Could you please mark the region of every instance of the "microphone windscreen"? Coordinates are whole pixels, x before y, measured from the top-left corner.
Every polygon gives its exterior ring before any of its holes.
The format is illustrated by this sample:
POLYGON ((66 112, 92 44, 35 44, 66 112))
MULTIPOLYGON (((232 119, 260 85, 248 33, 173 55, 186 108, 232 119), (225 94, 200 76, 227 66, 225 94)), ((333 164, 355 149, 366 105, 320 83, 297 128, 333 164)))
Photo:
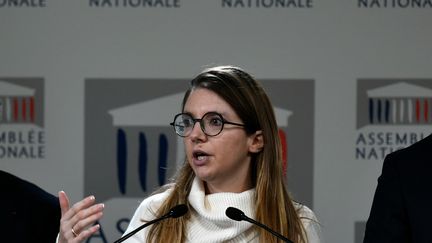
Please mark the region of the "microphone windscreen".
POLYGON ((243 220, 245 215, 244 214, 242 211, 236 208, 232 207, 228 207, 226 210, 225 214, 231 219, 238 221, 239 221, 243 220))
POLYGON ((179 205, 178 205, 172 208, 169 213, 170 217, 175 218, 177 218, 183 216, 188 210, 187 206, 185 204, 181 204, 179 205))

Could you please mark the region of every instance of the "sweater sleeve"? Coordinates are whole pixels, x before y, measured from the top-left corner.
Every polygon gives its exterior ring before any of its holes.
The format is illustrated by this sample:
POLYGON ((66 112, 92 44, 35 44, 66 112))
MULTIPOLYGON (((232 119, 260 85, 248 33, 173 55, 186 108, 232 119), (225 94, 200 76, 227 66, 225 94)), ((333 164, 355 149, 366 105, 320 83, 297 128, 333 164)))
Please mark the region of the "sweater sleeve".
MULTIPOLYGON (((170 190, 165 191, 165 192, 153 195, 147 198, 139 205, 132 218, 127 229, 123 235, 123 236, 134 230, 149 221, 154 219, 157 211, 159 207, 165 200, 168 196, 170 190)), ((147 235, 149 230, 151 226, 150 226, 143 229, 124 241, 126 243, 139 243, 146 242, 147 235)))
POLYGON ((299 209, 299 216, 304 227, 307 238, 307 242, 310 243, 324 243, 324 241, 322 235, 321 228, 320 224, 313 211, 306 206, 305 205, 301 205, 299 209))

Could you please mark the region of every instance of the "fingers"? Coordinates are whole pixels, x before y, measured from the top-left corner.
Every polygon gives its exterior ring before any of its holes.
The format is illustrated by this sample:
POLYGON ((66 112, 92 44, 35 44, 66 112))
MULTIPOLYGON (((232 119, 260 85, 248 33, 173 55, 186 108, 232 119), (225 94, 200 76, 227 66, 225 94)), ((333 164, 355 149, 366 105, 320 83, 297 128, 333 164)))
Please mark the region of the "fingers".
POLYGON ((73 228, 77 233, 82 231, 92 225, 98 220, 102 217, 103 214, 102 211, 105 205, 101 204, 97 204, 92 206, 87 209, 84 209, 80 211, 70 220, 71 224, 73 224, 73 228))
POLYGON ((86 209, 92 205, 93 205, 95 201, 95 197, 93 196, 89 196, 74 204, 63 216, 64 218, 68 220, 75 216, 76 214, 80 212, 84 209, 86 209))
POLYGON ((94 225, 103 215, 104 204, 95 204, 95 196, 89 196, 80 201, 76 203, 71 207, 69 205, 69 200, 65 192, 61 191, 59 195, 60 204, 62 213, 60 229, 59 242, 80 242, 84 240, 93 234, 100 229, 100 225, 94 225))
POLYGON ((74 235, 73 238, 73 242, 81 242, 88 238, 89 237, 100 229, 100 225, 95 225, 79 233, 76 237, 74 235))
POLYGON ((66 213, 69 208, 69 199, 64 191, 61 191, 58 193, 59 199, 61 210, 61 214, 62 216, 66 213))

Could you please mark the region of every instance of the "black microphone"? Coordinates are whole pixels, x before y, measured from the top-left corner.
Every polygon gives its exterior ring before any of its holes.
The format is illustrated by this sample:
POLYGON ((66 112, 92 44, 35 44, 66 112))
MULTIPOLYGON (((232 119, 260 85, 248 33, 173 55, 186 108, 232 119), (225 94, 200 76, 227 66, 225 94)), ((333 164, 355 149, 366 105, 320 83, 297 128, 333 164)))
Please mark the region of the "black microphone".
POLYGON ((148 226, 158 222, 165 219, 170 218, 177 218, 182 216, 185 215, 188 210, 187 206, 183 204, 181 204, 174 207, 166 214, 161 217, 150 221, 142 225, 116 241, 113 243, 118 243, 122 242, 138 232, 139 231, 148 226))
POLYGON ((263 228, 275 236, 284 241, 288 243, 293 243, 292 241, 280 234, 274 231, 267 226, 252 219, 246 216, 243 211, 233 207, 228 207, 226 210, 225 214, 231 219, 238 221, 240 221, 244 220, 263 228))

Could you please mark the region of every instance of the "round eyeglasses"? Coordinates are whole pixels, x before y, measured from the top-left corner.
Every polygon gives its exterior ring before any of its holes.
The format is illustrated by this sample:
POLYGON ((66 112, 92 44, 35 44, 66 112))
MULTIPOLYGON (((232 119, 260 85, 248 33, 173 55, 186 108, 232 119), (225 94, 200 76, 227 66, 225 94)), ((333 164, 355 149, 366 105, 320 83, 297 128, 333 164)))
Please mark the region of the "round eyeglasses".
POLYGON ((196 122, 199 122, 201 130, 208 136, 215 136, 221 133, 224 127, 224 124, 229 124, 244 127, 246 125, 227 121, 223 118, 221 114, 214 112, 208 112, 200 119, 193 118, 190 114, 186 113, 180 113, 174 116, 174 120, 170 125, 172 126, 177 134, 182 137, 186 137, 190 135, 196 122))

